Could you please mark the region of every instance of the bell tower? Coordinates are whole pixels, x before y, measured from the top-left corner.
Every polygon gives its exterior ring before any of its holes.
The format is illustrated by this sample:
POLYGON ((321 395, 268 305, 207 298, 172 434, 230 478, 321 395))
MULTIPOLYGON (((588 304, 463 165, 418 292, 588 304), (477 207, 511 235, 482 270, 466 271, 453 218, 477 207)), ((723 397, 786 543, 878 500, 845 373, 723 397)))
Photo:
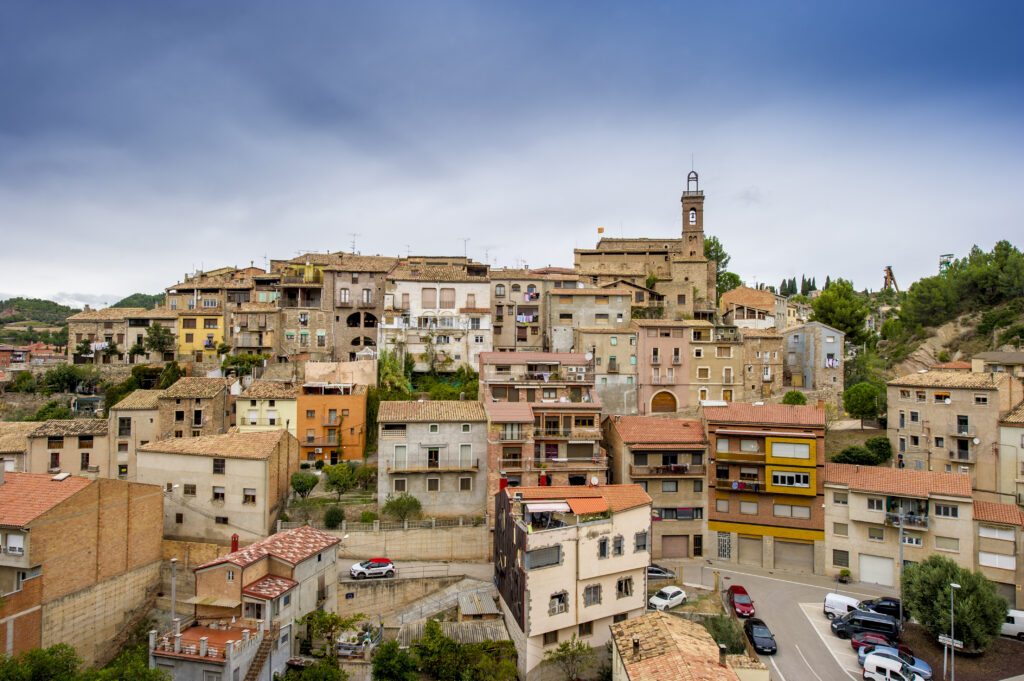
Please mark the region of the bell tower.
POLYGON ((704 251, 703 209, 704 199, 704 194, 699 188, 699 179, 696 171, 691 170, 687 177, 686 189, 681 196, 683 229, 682 228, 683 257, 690 258, 704 258, 704 251))

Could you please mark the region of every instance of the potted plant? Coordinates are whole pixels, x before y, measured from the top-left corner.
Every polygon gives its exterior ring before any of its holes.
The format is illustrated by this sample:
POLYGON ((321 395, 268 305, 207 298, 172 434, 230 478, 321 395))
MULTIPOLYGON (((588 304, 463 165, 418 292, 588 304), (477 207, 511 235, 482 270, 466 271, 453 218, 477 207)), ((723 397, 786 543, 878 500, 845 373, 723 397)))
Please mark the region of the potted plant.
POLYGON ((844 568, 840 570, 838 577, 838 581, 841 583, 849 583, 851 580, 851 572, 848 568, 844 568))

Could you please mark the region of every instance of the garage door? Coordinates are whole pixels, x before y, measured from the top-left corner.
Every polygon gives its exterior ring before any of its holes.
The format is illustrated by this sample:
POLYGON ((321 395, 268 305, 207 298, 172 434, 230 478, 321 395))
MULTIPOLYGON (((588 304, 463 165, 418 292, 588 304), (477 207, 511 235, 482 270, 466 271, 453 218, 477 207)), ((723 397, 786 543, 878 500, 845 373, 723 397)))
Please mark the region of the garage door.
POLYGON ((677 404, 675 396, 672 393, 663 391, 656 394, 652 399, 651 410, 658 413, 675 412, 677 404))
POLYGON ((739 552, 737 557, 740 564, 762 567, 762 542, 760 537, 744 537, 740 536, 738 539, 739 552))
POLYGON ((1007 599, 1010 604, 1015 603, 1016 597, 1016 585, 1012 583, 1002 583, 996 582, 995 585, 997 594, 1007 599))
POLYGON ((805 573, 813 573, 814 565, 814 550, 813 543, 804 543, 776 540, 774 546, 774 554, 775 568, 789 571, 805 573))
POLYGON ((666 535, 662 537, 661 557, 666 558, 689 558, 689 535, 666 535))
POLYGON ((894 586, 894 562, 892 558, 864 554, 860 554, 859 561, 860 581, 888 586, 894 586))

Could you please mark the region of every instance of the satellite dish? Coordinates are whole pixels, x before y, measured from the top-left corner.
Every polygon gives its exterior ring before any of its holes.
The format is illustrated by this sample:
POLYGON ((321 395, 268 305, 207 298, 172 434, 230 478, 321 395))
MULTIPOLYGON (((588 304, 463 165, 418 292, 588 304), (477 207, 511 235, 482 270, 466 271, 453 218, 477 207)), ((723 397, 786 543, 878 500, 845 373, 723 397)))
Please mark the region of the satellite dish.
POLYGON ((591 485, 595 486, 599 486, 599 481, 597 476, 592 476, 591 479, 591 485))
POLYGON ((980 439, 976 437, 974 438, 973 439, 973 444, 977 445, 980 444, 980 439))
POLYGON ((948 398, 948 397, 944 399, 944 403, 946 404, 950 404, 951 402, 951 398, 948 398))
POLYGON ((585 354, 585 358, 588 362, 589 361, 593 359, 593 353, 588 352, 588 353, 585 354))

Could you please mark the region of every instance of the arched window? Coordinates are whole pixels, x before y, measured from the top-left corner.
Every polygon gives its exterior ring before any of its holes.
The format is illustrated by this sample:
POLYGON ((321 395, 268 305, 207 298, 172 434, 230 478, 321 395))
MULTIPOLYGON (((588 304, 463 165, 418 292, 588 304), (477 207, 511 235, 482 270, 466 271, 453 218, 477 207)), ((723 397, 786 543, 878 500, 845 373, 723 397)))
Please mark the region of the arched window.
POLYGON ((520 292, 521 288, 519 284, 514 284, 511 286, 511 290, 513 293, 520 292))
POLYGON ((505 287, 503 284, 499 284, 495 286, 495 295, 498 296, 504 296, 505 294, 505 287))
POLYGON ((532 285, 528 285, 527 290, 528 293, 535 293, 537 289, 535 285, 531 284, 532 285))
POLYGON ((689 225, 696 225, 697 219, 697 213, 695 209, 691 208, 689 212, 689 225))

